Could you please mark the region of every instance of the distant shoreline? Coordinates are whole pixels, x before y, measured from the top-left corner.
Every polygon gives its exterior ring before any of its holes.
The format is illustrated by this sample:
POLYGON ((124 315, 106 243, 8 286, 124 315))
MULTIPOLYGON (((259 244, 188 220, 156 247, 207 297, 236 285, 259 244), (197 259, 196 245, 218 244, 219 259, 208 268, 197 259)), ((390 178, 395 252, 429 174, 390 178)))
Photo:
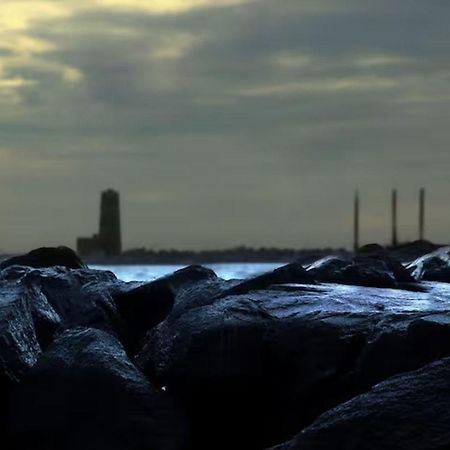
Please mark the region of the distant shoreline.
MULTIPOLYGON (((187 265, 224 264, 229 263, 233 264, 256 263, 284 263, 296 261, 306 265, 326 256, 332 255, 344 257, 352 256, 354 253, 344 248, 334 248, 330 247, 309 249, 269 248, 254 248, 243 246, 221 250, 205 250, 201 251, 185 250, 149 250, 142 248, 127 250, 120 255, 108 256, 100 254, 92 255, 79 255, 87 265, 100 265, 104 266, 123 265, 135 266, 140 265, 187 265)), ((395 247, 381 247, 400 260, 405 261, 411 260, 444 246, 443 244, 434 244, 428 241, 416 241, 399 244, 395 247)), ((16 254, 0 254, 0 261, 18 255, 16 254)), ((370 247, 374 244, 361 247, 361 252, 366 247, 370 247)))
POLYGON ((316 260, 327 255, 333 254, 346 255, 350 253, 343 249, 337 249, 327 248, 325 249, 299 250, 283 249, 238 249, 206 251, 197 252, 191 251, 178 251, 174 250, 136 253, 132 252, 126 252, 122 255, 109 257, 101 256, 82 257, 85 262, 90 265, 186 265, 199 264, 252 263, 284 263, 298 260, 304 263, 316 260))

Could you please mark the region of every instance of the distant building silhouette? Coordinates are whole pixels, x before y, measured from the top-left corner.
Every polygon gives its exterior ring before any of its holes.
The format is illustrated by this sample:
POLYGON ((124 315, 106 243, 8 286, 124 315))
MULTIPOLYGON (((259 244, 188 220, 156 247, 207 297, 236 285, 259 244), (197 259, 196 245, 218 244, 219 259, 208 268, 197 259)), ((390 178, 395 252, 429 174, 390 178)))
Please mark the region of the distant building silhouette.
POLYGON ((113 256, 120 255, 122 251, 121 238, 120 215, 120 211, 119 192, 109 189, 101 193, 99 233, 89 238, 82 237, 77 239, 77 251, 82 256, 113 256))

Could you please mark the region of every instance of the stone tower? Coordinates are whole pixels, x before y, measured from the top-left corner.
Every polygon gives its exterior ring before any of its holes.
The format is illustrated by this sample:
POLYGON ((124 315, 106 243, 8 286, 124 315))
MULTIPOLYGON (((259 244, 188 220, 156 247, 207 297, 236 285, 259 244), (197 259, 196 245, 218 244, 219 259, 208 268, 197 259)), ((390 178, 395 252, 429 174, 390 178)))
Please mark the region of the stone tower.
POLYGON ((111 189, 101 192, 100 221, 98 237, 102 248, 107 256, 112 256, 121 254, 122 249, 121 240, 120 212, 119 193, 111 189))

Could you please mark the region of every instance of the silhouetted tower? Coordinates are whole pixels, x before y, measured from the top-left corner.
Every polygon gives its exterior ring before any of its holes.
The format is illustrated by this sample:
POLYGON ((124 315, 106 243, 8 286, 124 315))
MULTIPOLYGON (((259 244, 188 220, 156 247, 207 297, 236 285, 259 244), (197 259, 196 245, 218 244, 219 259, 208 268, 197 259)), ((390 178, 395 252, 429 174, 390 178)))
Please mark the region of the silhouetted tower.
POLYGON ((354 239, 353 248, 356 253, 359 248, 359 215, 360 211, 359 204, 359 195, 358 191, 355 191, 354 202, 354 239))
POLYGON ((111 189, 101 192, 100 222, 99 233, 98 237, 100 245, 104 252, 108 256, 121 254, 122 249, 121 242, 120 212, 119 193, 111 189))
POLYGON ((391 202, 392 210, 392 243, 391 241, 392 247, 394 247, 398 245, 397 224, 397 190, 393 188, 392 193, 392 204, 391 202))
POLYGON ((419 238, 420 240, 424 240, 425 230, 425 189, 421 187, 419 197, 419 238))

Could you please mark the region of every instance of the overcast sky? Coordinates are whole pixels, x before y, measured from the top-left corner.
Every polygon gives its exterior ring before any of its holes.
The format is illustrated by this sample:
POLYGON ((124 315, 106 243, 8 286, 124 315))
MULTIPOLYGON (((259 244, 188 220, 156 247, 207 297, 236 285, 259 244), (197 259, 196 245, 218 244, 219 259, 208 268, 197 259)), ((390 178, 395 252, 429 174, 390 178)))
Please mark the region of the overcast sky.
POLYGON ((352 199, 354 188, 361 190, 361 241, 388 241, 390 188, 398 187, 400 239, 414 239, 417 235, 417 199, 420 186, 427 187, 427 237, 436 241, 450 241, 450 1, 444 0, 0 0, 0 251, 24 251, 40 245, 75 244, 76 236, 93 234, 98 226, 99 192, 110 187, 121 192, 124 247, 185 248, 220 248, 238 245, 310 247, 351 245, 352 199))

